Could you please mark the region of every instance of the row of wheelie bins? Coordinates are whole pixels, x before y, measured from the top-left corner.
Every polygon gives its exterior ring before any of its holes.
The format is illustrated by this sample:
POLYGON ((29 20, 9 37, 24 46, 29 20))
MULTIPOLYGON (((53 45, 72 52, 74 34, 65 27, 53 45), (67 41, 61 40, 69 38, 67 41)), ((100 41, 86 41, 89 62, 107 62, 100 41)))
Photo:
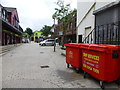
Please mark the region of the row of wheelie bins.
POLYGON ((65 44, 66 48, 66 59, 67 67, 69 68, 70 65, 78 70, 80 69, 84 71, 84 77, 86 77, 86 74, 89 74, 95 78, 100 81, 100 85, 103 90, 104 88, 104 84, 105 82, 109 82, 118 81, 120 78, 120 46, 118 45, 112 45, 98 44, 100 45, 96 44, 91 44, 75 43, 68 43, 70 44, 65 44))

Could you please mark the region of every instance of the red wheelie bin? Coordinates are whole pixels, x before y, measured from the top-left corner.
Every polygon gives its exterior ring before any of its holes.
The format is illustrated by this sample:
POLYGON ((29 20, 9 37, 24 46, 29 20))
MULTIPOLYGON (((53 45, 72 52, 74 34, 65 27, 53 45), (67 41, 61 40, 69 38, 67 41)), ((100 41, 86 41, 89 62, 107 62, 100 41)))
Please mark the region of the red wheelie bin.
POLYGON ((67 67, 69 68, 70 65, 76 69, 76 71, 79 71, 82 67, 82 50, 78 47, 82 44, 78 43, 68 43, 70 44, 65 44, 66 48, 66 59, 67 67))
MULTIPOLYGON (((113 45, 90 45, 87 47, 84 45, 81 46, 82 50, 82 69, 86 72, 90 74, 92 76, 100 81, 100 84, 101 88, 104 88, 104 82, 110 82, 118 80, 120 77, 120 61, 119 50, 119 46, 113 45)), ((87 74, 84 74, 84 78, 85 76, 87 74)))
MULTIPOLYGON (((120 59, 120 46, 118 47, 119 49, 118 53, 119 51, 119 61, 120 59)), ((120 74, 120 62, 119 64, 119 76, 120 74)), ((119 78, 119 82, 118 82, 120 85, 120 75, 119 78)))

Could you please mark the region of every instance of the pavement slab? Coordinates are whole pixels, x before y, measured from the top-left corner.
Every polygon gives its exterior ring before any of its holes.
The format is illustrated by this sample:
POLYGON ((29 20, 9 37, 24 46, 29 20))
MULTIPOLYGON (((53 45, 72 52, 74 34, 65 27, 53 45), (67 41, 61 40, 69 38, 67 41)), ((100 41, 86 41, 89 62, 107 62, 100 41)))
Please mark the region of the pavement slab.
MULTIPOLYGON (((83 77, 83 73, 76 73, 71 67, 70 69, 66 68, 66 64, 65 57, 61 55, 61 51, 58 45, 56 48, 56 52, 53 52, 54 47, 52 46, 39 46, 39 44, 35 43, 27 43, 29 44, 24 44, 12 50, 8 53, 2 57, 2 88, 100 88, 98 81, 89 76, 85 79, 83 77), (41 68, 41 66, 44 66, 44 68, 41 68)), ((106 88, 119 88, 119 86, 114 83, 110 84, 106 84, 106 88)))

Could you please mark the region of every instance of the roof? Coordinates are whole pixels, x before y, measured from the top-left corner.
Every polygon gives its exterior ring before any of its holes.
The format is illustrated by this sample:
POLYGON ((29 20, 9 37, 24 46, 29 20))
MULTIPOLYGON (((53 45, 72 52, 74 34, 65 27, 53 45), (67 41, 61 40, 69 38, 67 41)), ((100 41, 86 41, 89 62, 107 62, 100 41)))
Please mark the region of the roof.
POLYGON ((10 28, 10 30, 21 33, 23 32, 19 30, 15 27, 3 19, 1 19, 0 20, 2 20, 2 25, 6 25, 4 26, 10 28))
MULTIPOLYGON (((4 7, 5 10, 8 10, 6 11, 10 13, 16 10, 17 13, 17 9, 12 7, 4 7)), ((18 21, 19 21, 18 12, 16 15, 18 21)))
POLYGON ((116 1, 114 2, 113 2, 102 7, 94 11, 93 12, 94 15, 106 10, 110 8, 115 6, 120 5, 120 1, 116 1))
POLYGON ((1 5, 0 3, 0 7, 4 7, 1 5))
POLYGON ((23 32, 23 28, 19 25, 19 29, 22 33, 23 32))
POLYGON ((16 8, 10 7, 4 7, 8 12, 12 12, 12 11, 16 10, 16 8))

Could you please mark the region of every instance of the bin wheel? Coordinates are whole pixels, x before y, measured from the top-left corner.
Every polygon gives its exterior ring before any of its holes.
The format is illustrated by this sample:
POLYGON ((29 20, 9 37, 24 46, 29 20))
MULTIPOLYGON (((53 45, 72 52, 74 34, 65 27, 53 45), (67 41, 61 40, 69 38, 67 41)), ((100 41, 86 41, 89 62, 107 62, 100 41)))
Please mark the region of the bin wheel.
POLYGON ((67 68, 71 67, 69 66, 71 65, 67 64, 67 68))
POLYGON ((118 85, 120 85, 120 80, 117 80, 116 83, 118 85))
POLYGON ((87 72, 84 72, 84 78, 86 78, 87 72))
POLYGON ((104 89, 104 82, 102 81, 100 81, 100 85, 101 89, 104 89))
POLYGON ((76 68, 76 73, 79 73, 80 71, 80 69, 78 68, 76 68))

